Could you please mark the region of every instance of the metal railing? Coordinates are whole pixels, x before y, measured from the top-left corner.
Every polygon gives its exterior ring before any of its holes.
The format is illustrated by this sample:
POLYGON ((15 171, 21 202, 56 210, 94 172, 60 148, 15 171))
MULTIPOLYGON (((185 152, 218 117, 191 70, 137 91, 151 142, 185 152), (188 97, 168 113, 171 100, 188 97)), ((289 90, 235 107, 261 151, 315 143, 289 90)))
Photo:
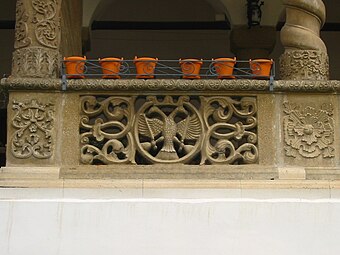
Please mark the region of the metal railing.
POLYGON ((97 78, 110 79, 128 79, 134 78, 149 79, 153 78, 162 79, 172 79, 176 78, 193 79, 261 79, 268 80, 272 86, 275 75, 275 62, 271 60, 235 60, 231 59, 217 60, 219 59, 211 60, 186 59, 180 60, 163 60, 142 58, 133 60, 111 59, 98 60, 94 59, 74 60, 64 60, 62 63, 62 78, 65 80, 69 79, 86 78, 99 79, 97 78), (267 66, 262 64, 267 61, 267 66), (227 73, 222 73, 222 71, 227 71, 227 73))

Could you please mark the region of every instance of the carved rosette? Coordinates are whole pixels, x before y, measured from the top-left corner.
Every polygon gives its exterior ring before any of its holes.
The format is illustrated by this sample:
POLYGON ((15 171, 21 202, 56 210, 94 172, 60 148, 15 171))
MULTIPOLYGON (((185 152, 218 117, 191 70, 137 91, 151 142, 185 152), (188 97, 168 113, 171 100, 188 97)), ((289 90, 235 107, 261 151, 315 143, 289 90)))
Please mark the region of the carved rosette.
POLYGON ((15 50, 13 54, 12 69, 12 77, 23 77, 27 78, 31 77, 36 78, 57 78, 59 75, 59 69, 61 57, 59 51, 61 33, 60 24, 61 0, 17 0, 16 17, 15 42, 14 44, 15 50))
POLYGON ((81 96, 80 151, 81 164, 124 164, 128 163, 145 164, 174 164, 178 163, 187 164, 252 164, 258 162, 257 136, 257 105, 255 97, 249 97, 233 98, 224 96, 216 97, 174 96, 140 96, 136 97, 100 96, 81 96))
POLYGON ((152 163, 190 163, 193 158, 198 152, 201 147, 202 142, 203 122, 199 113, 195 106, 190 101, 190 97, 186 96, 182 96, 178 98, 167 96, 164 98, 158 98, 150 95, 137 113, 134 129, 137 148, 143 158, 152 163))
POLYGON ((51 103, 43 104, 34 99, 28 102, 23 102, 13 101, 12 109, 15 111, 11 124, 15 131, 11 139, 11 152, 14 157, 20 159, 36 158, 39 159, 46 159, 51 157, 53 153, 53 141, 52 134, 54 126, 54 105, 51 103))
POLYGON ((214 164, 242 164, 257 163, 258 161, 257 136, 257 121, 256 117, 257 109, 256 98, 252 97, 244 97, 240 99, 234 99, 230 97, 211 97, 204 99, 204 119, 207 130, 202 151, 203 152, 202 163, 207 162, 214 164))
POLYGON ((329 62, 328 55, 322 51, 310 50, 291 50, 285 52, 280 58, 280 73, 281 79, 288 80, 329 80, 329 62))
POLYGON ((91 96, 85 96, 81 98, 81 107, 80 140, 81 153, 80 157, 82 164, 103 164, 126 163, 134 163, 134 148, 132 135, 130 131, 133 119, 133 104, 134 98, 120 97, 111 97, 103 98, 91 96))
POLYGON ((324 104, 320 107, 298 105, 293 103, 285 102, 284 105, 284 111, 285 115, 283 119, 284 131, 284 139, 287 146, 285 146, 285 155, 291 157, 296 157, 299 155, 305 158, 318 158, 321 154, 323 158, 330 158, 334 157, 334 127, 333 108, 333 104, 324 104))

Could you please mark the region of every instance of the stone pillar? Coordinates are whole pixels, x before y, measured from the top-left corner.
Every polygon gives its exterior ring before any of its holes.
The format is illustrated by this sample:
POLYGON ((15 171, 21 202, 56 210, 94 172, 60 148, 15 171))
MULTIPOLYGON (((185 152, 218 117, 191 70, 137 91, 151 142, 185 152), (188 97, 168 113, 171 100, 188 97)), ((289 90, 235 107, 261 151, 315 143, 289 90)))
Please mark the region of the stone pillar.
POLYGON ((241 60, 245 60, 259 58, 268 58, 274 47, 276 42, 276 31, 274 27, 265 26, 261 27, 260 26, 249 28, 246 26, 240 26, 242 27, 237 27, 232 30, 230 38, 231 44, 231 51, 236 55, 237 59, 241 60))
POLYGON ((61 4, 62 0, 17 0, 16 15, 15 41, 14 46, 15 50, 13 54, 12 69, 12 77, 29 78, 56 78, 59 76, 60 56, 60 45, 61 31, 60 20, 61 4))
POLYGON ((280 59, 280 71, 281 79, 288 80, 329 80, 329 63, 326 46, 320 37, 320 30, 324 23, 325 22, 326 14, 325 6, 322 0, 282 0, 286 6, 286 22, 281 31, 281 41, 285 49, 285 51, 280 59))
POLYGON ((82 55, 82 11, 83 13, 82 4, 82 0, 63 0, 61 10, 62 15, 61 26, 61 38, 62 36, 61 45, 61 52, 63 56, 74 56, 74 55, 78 56, 82 55))

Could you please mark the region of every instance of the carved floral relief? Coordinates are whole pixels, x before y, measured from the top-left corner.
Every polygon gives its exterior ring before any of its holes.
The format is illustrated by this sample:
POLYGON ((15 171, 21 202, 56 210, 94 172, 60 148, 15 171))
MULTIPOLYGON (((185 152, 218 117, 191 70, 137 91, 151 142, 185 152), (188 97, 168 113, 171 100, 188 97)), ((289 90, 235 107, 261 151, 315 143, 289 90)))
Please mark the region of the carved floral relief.
POLYGON ((58 48, 60 32, 60 18, 56 15, 58 15, 58 10, 59 0, 32 0, 33 12, 33 21, 32 21, 35 25, 35 34, 37 41, 42 45, 54 49, 58 48))
POLYGON ((29 46, 32 42, 32 40, 28 35, 28 24, 29 16, 24 6, 23 1, 24 0, 17 0, 16 9, 16 13, 15 42, 15 46, 14 44, 15 49, 16 49, 29 46))
POLYGON ((286 156, 295 157, 299 155, 306 158, 318 158, 320 155, 324 158, 330 158, 334 157, 334 149, 333 145, 334 141, 334 129, 333 106, 332 104, 322 104, 321 107, 309 106, 304 106, 292 103, 286 102, 284 104, 284 113, 287 114, 283 117, 284 133, 284 139, 286 144, 285 148, 286 156))
POLYGON ((11 124, 15 131, 11 139, 11 152, 14 157, 21 159, 33 158, 42 159, 46 159, 51 157, 53 153, 53 141, 52 134, 54 126, 54 105, 50 103, 45 104, 33 99, 31 101, 25 102, 13 101, 12 109, 15 111, 11 124))

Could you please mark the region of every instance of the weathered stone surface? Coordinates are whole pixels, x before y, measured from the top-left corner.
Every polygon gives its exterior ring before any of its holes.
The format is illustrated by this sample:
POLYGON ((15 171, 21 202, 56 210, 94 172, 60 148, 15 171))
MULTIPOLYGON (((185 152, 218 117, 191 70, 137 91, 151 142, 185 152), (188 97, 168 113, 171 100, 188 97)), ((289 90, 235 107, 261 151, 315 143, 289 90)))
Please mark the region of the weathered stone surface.
POLYGON ((327 49, 324 43, 320 37, 320 28, 324 25, 326 12, 324 4, 322 0, 308 1, 310 0, 284 0, 284 4, 286 5, 286 22, 284 26, 281 30, 281 41, 285 49, 285 51, 281 58, 280 65, 281 75, 281 79, 290 80, 329 80, 329 67, 328 62, 327 49))
POLYGON ((56 78, 59 74, 60 59, 61 59, 59 51, 61 34, 60 29, 60 12, 62 0, 48 0, 44 1, 40 0, 17 0, 16 15, 15 42, 14 46, 15 50, 13 54, 12 71, 12 77, 28 77, 51 78, 56 78))

